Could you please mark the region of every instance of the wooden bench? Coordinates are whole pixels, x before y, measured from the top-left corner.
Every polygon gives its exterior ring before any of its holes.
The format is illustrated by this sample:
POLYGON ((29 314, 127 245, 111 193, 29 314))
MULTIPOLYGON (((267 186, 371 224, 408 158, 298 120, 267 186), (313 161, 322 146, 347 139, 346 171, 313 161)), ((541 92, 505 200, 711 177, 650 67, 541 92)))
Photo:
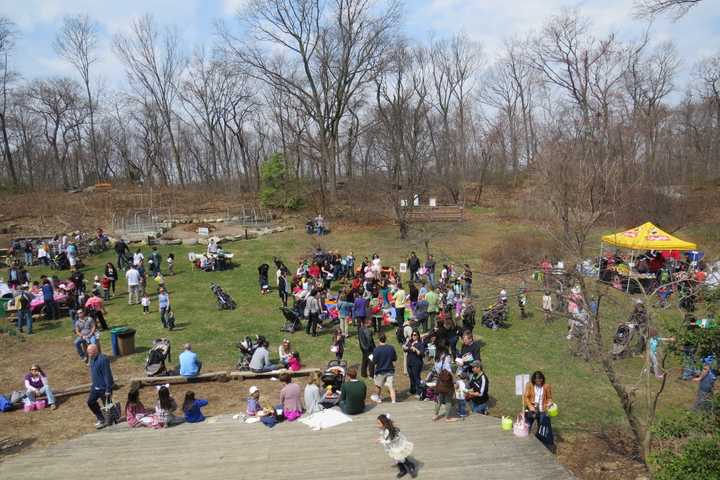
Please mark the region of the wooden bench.
POLYGON ((435 207, 425 206, 410 207, 407 213, 407 219, 411 222, 460 222, 464 221, 464 209, 462 206, 454 205, 449 205, 447 206, 439 206, 435 207))
POLYGON ((238 371, 234 370, 228 371, 221 371, 205 373, 200 374, 194 377, 186 377, 178 375, 168 376, 142 377, 131 378, 130 382, 137 382, 143 386, 147 386, 169 384, 180 384, 210 381, 216 381, 225 382, 230 380, 265 379, 278 376, 283 373, 288 373, 291 377, 306 376, 312 373, 320 373, 320 369, 314 368, 306 368, 294 372, 286 369, 282 369, 274 370, 269 372, 257 373, 249 371, 238 371))

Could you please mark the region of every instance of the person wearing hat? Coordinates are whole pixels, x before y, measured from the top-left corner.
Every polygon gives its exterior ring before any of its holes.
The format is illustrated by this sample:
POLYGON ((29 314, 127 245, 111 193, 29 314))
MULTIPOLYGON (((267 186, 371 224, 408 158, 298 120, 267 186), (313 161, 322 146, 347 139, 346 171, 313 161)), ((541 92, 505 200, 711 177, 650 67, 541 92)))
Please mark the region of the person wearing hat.
POLYGON ((27 333, 32 335, 32 328, 33 322, 30 305, 32 298, 28 290, 28 284, 26 283, 21 285, 20 289, 17 293, 15 300, 17 326, 18 332, 23 333, 23 326, 27 326, 27 333))
POLYGON ((257 386, 254 385, 249 388, 249 395, 247 401, 247 405, 246 412, 248 416, 256 416, 258 412, 262 410, 260 403, 260 392, 257 386))
POLYGON ((714 358, 712 355, 703 359, 704 366, 700 375, 692 380, 699 383, 698 392, 692 410, 697 411, 699 410, 706 411, 710 410, 712 406, 713 388, 718 375, 718 370, 711 368, 714 362, 714 358))
POLYGON ((470 401, 471 408, 473 412, 485 415, 488 415, 489 386, 489 381, 485 373, 484 374, 482 363, 477 360, 471 363, 472 373, 468 383, 468 391, 466 394, 466 399, 470 401))

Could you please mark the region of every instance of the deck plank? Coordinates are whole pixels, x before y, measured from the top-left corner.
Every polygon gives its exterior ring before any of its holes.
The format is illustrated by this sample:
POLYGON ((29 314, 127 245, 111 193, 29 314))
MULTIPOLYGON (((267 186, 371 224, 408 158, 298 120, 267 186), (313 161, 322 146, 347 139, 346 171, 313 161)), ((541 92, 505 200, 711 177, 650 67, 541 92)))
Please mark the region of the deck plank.
POLYGON ((375 419, 380 412, 389 412, 407 437, 415 444, 414 458, 420 462, 420 475, 425 478, 476 478, 504 480, 529 479, 569 479, 573 478, 535 438, 520 439, 500 429, 498 418, 474 415, 462 422, 431 422, 432 406, 429 402, 404 402, 397 404, 384 404, 361 416, 353 417, 353 422, 316 433, 300 423, 283 423, 270 430, 260 424, 247 425, 223 415, 201 424, 186 424, 163 430, 130 429, 122 425, 65 442, 57 446, 13 457, 0 464, 0 478, 20 478, 24 480, 75 479, 78 464, 86 471, 102 472, 106 478, 175 479, 180 475, 199 476, 204 480, 272 478, 276 480, 307 478, 319 480, 392 478, 393 463, 373 441, 377 435, 375 419))

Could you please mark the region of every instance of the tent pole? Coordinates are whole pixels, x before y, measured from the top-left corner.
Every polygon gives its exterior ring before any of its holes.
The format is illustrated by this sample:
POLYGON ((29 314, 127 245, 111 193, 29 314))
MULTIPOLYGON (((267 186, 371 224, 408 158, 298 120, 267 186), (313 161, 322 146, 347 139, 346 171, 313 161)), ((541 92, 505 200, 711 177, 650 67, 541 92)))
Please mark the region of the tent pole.
MULTIPOLYGON (((632 270, 632 266, 629 265, 628 281, 627 284, 626 293, 629 293, 629 289, 631 280, 632 270)), ((631 262, 629 263, 634 264, 635 256, 635 250, 632 250, 631 262)))

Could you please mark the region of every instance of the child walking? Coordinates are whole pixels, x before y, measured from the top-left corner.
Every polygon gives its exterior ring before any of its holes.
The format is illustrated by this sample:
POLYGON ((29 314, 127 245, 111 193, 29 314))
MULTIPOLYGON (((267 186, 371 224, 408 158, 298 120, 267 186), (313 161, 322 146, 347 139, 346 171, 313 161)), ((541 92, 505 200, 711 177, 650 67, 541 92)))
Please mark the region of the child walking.
POLYGON ((417 476, 416 466, 408 457, 412 453, 414 445, 406 439, 406 438, 393 423, 389 414, 382 414, 377 417, 377 425, 380 435, 376 442, 381 443, 386 453, 396 462, 399 472, 396 478, 400 478, 409 473, 413 479, 417 476))
POLYGON ((333 338, 333 343, 330 349, 332 353, 335 353, 336 359, 338 361, 342 360, 344 354, 344 350, 345 336, 342 332, 340 328, 335 330, 333 338))
POLYGON ((466 403, 465 396, 467 392, 466 378, 467 374, 461 371, 458 375, 457 379, 455 383, 455 391, 458 417, 463 418, 467 416, 466 403))
POLYGON ((175 257, 173 253, 169 253, 167 258, 168 270, 168 275, 173 276, 175 275, 174 268, 174 263, 175 257))
POLYGON ((143 310, 143 314, 148 314, 149 312, 150 303, 150 299, 147 294, 144 294, 141 300, 141 302, 143 310))

